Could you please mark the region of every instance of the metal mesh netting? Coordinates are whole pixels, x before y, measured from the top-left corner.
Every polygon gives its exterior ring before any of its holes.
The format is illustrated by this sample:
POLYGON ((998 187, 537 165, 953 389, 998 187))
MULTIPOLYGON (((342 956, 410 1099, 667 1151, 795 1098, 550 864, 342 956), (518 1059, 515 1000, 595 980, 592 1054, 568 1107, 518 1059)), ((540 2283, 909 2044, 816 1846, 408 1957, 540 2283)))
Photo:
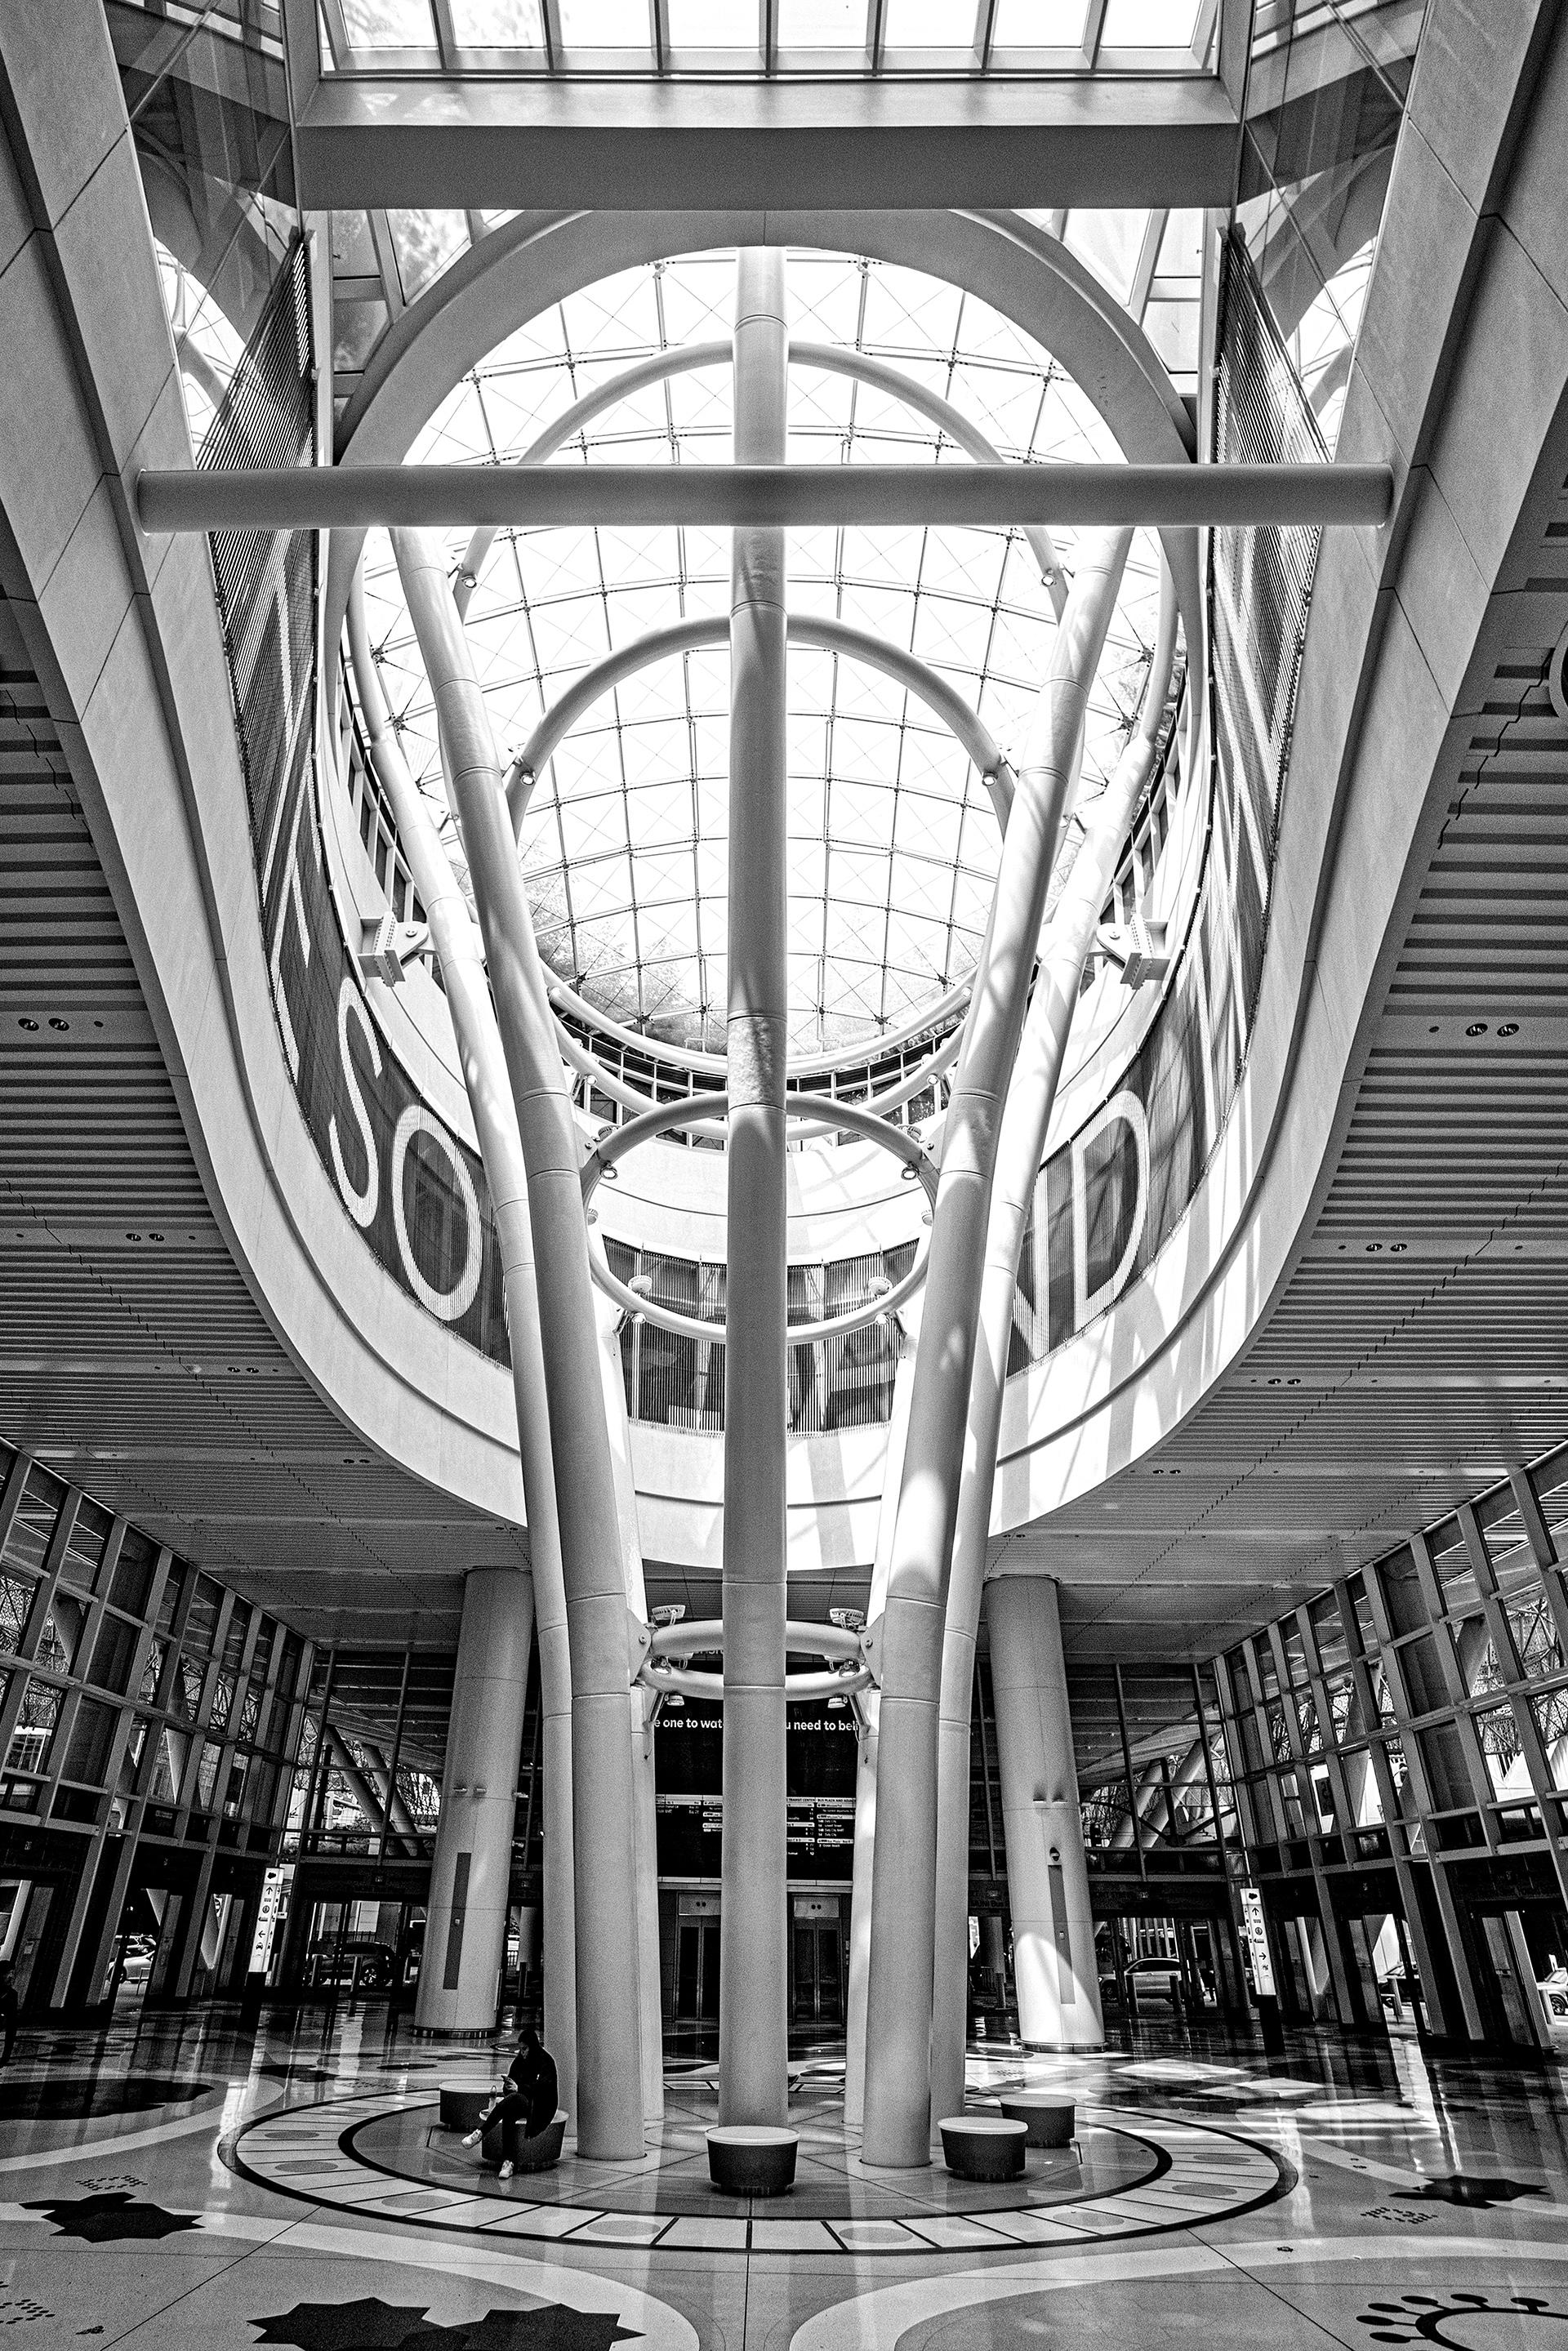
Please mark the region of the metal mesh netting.
MULTIPOLYGON (((211 538, 214 582, 231 683, 274 999, 284 1050, 312 1140, 345 1206, 380 1262, 434 1314, 498 1361, 507 1360, 499 1255, 479 1158, 427 1110, 405 1071, 384 1050, 332 902, 313 795, 318 571, 316 535, 226 531, 211 538)), ((317 454, 307 249, 294 246, 225 392, 200 454, 204 466, 308 465, 317 454)))

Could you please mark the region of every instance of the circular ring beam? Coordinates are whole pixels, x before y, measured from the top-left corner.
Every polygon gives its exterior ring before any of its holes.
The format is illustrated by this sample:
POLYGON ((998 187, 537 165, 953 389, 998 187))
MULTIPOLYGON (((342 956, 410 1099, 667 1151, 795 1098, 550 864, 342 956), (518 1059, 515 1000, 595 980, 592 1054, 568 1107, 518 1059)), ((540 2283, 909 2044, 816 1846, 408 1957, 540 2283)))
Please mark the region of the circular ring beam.
MULTIPOLYGON (((990 733, 973 708, 919 657, 889 645, 871 633, 827 616, 791 612, 787 622, 789 643, 831 652, 874 668, 922 700, 952 733, 985 780, 1000 827, 1005 831, 1015 787, 1011 769, 990 733)), ((602 695, 643 668, 690 651, 728 645, 729 620, 724 614, 687 620, 651 632, 601 661, 580 676, 543 716, 513 762, 507 791, 515 831, 520 829, 534 781, 562 740, 602 695)))
MULTIPOLYGON (((820 1656, 836 1663, 860 1664, 864 1655, 857 1635, 840 1627, 791 1619, 785 1624, 786 1653, 820 1656)), ((677 1622, 654 1629, 648 1657, 654 1663, 668 1658, 684 1658, 704 1652, 723 1652, 726 1633, 722 1618, 677 1622)))
MULTIPOLYGON (((572 402, 516 460, 522 465, 541 465, 601 414, 632 393, 680 374, 733 363, 733 344, 728 340, 712 340, 662 351, 631 366, 572 402)), ((887 363, 860 351, 791 340, 789 361, 848 378, 888 393, 931 422, 977 463, 998 463, 1000 452, 955 405, 887 363)), ((465 616, 478 578, 499 532, 487 525, 474 532, 453 590, 459 612, 465 616)), ((1023 526, 1059 619, 1066 601, 1066 585, 1050 533, 1040 524, 1023 526)))
MULTIPOLYGON (((727 1095, 711 1094, 663 1104, 606 1136, 583 1163, 581 1180, 585 1207, 608 1165, 657 1135, 727 1113, 727 1095)), ((790 1346, 813 1344, 847 1335, 897 1312, 925 1280, 929 1250, 929 1228, 909 1270, 891 1290, 838 1316, 817 1322, 789 1326, 788 1342, 790 1346)), ((601 1252, 590 1250, 591 1268, 597 1285, 628 1314, 649 1321, 662 1330, 705 1343, 724 1343, 725 1323, 685 1315, 637 1293, 612 1271, 601 1252)), ((915 1167, 930 1201, 936 1202, 936 1174, 917 1139, 879 1119, 862 1106, 833 1104, 831 1123, 865 1135, 915 1167)), ((798 1098, 787 1099, 787 1110, 798 1115, 798 1098)))
MULTIPOLYGON (((1152 344, 1121 305, 1059 241, 1009 213, 942 212, 801 212, 520 213, 462 256, 387 330, 350 403, 338 435, 338 460, 350 465, 399 463, 440 401, 503 337, 592 282, 668 256, 762 243, 859 254, 937 277, 983 299, 1053 356, 1084 391, 1129 462, 1190 463, 1196 450, 1193 425, 1152 344)), ((1176 586, 1197 690, 1201 694, 1205 632, 1197 531, 1186 529, 1161 533, 1176 586)), ((351 530, 331 536, 324 613, 328 643, 337 643, 364 534, 351 530)))
MULTIPOLYGON (((848 1697, 870 1686, 873 1677, 868 1666, 858 1669, 786 1675, 784 1684, 785 1703, 807 1702, 838 1696, 848 1697)), ((724 1686, 722 1675, 680 1667, 653 1666, 645 1662, 634 1678, 661 1695, 675 1695, 710 1700, 723 1698, 724 1686)))

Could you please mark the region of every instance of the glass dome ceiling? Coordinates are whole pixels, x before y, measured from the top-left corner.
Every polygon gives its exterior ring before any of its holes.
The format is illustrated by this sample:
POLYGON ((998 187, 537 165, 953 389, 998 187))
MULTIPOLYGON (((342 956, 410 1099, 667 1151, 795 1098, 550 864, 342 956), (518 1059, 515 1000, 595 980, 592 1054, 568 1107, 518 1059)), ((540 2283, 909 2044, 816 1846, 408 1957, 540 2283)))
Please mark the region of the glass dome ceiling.
MULTIPOLYGON (((825 652, 793 647, 788 664, 790 1053, 863 1051, 973 969, 1001 844, 985 781, 925 706, 875 671, 825 652)), ((670 1043, 723 1050, 726 996, 728 660, 724 648, 660 661, 600 700, 537 780, 520 840, 540 954, 555 972, 610 1017, 670 1043)), ((794 532, 788 551, 791 611, 833 616, 923 657, 975 706, 1005 752, 1017 755, 1049 660, 1055 619, 1037 563, 1020 532, 913 528, 794 532)), ((544 710, 591 664, 655 627, 728 612, 730 551, 727 531, 595 528, 503 532, 468 605, 468 632, 502 757, 518 750, 544 710)), ((809 251, 789 256, 791 328, 796 340, 865 350, 947 399, 1009 459, 1115 458, 1115 446, 1091 403, 1043 350, 974 297, 907 269, 809 251)), ((410 452, 411 462, 513 461, 575 399, 653 351, 729 336, 735 256, 706 253, 630 271, 570 298, 505 341, 444 401, 410 452)), ((798 362, 791 371, 789 456, 797 463, 967 463, 935 428, 888 394, 798 362)), ((554 463, 716 463, 730 456, 730 371, 722 365, 673 377, 610 408, 554 463)), ((365 548, 367 620, 387 699, 414 776, 438 810, 455 862, 428 690, 387 540, 372 533, 365 548)), ((1083 799, 1101 789, 1131 727, 1156 623, 1158 543, 1138 535, 1091 705, 1083 757, 1083 799)), ((1059 533, 1058 556, 1071 574, 1074 535, 1059 533)), ((446 542, 455 572, 466 541, 455 533, 446 542)))

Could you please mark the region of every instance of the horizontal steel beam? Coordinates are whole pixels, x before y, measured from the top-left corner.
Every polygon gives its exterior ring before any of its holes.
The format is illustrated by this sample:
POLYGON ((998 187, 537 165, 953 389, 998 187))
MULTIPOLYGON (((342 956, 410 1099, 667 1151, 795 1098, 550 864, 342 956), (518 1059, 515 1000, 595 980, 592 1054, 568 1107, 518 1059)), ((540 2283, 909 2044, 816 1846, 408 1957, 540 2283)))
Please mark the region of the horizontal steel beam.
POLYGON ((1169 528, 1383 524, 1393 507, 1393 474, 1384 465, 998 464, 952 465, 621 466, 538 467, 425 465, 142 471, 137 483, 138 508, 144 528, 160 532, 255 529, 613 526, 633 528, 706 524, 716 527, 1073 526, 1169 528))
POLYGON ((520 198, 539 210, 796 209, 807 190, 820 207, 864 210, 1229 205, 1240 142, 1236 107, 1214 77, 1181 74, 775 81, 754 78, 671 80, 357 72, 323 78, 303 102, 295 131, 294 155, 299 202, 308 209, 425 208, 514 209, 520 198))

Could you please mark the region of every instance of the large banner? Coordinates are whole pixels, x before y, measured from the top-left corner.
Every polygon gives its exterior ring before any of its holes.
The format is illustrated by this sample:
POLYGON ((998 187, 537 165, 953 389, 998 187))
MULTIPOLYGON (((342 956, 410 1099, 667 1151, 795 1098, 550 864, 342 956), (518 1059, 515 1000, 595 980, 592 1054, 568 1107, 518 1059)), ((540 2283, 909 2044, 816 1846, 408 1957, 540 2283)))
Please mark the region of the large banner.
MULTIPOLYGON (((246 788, 263 929, 281 1044, 310 1135, 348 1214, 382 1266, 432 1314, 500 1363, 508 1362, 500 1265, 487 1188, 479 1158, 429 1110, 402 1066, 385 1050, 332 900, 319 817, 315 760, 317 674, 317 537, 225 531, 211 546, 246 788)), ((302 244, 293 248, 201 451, 204 465, 313 464, 316 453, 307 256, 302 244)))
MULTIPOLYGON (((1019 1277, 1017 1352, 1039 1361, 1107 1309, 1169 1239, 1188 1207, 1235 1097, 1256 1010, 1266 945, 1278 830, 1319 534, 1315 528, 1215 532, 1209 574, 1212 823, 1187 950, 1180 958, 1166 998, 1115 1092, 1041 1169, 1019 1277)), ((1315 421, 1264 305, 1244 243, 1238 236, 1227 246, 1222 281, 1221 340, 1216 387, 1215 454, 1218 462, 1326 463, 1315 421)))

